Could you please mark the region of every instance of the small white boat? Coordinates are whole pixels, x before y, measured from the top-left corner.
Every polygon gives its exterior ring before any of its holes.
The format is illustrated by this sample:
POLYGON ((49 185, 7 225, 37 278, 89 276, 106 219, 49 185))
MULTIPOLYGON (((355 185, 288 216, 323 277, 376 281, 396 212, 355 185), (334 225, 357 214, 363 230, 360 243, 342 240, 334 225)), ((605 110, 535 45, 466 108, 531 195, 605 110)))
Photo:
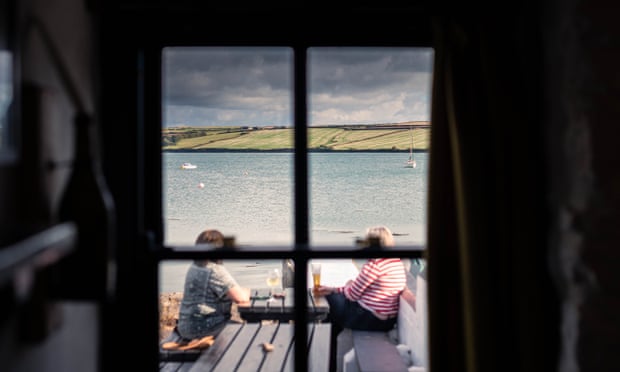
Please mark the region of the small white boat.
POLYGON ((405 168, 416 168, 417 166, 416 160, 415 160, 413 152, 413 131, 411 128, 411 144, 410 148, 409 157, 405 165, 405 168))
POLYGON ((406 168, 416 168, 417 166, 415 159, 408 159, 405 165, 406 168))
POLYGON ((197 167, 196 165, 186 162, 187 163, 183 163, 181 166, 182 169, 196 169, 197 167))

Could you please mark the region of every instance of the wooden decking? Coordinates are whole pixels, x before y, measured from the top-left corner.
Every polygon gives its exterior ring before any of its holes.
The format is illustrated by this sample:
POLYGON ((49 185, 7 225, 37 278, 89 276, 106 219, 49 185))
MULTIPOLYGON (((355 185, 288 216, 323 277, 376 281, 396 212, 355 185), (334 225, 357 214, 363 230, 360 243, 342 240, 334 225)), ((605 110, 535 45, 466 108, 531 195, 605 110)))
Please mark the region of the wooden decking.
MULTIPOLYGON (((294 352, 294 345, 295 341, 293 324, 276 322, 271 324, 251 323, 232 323, 226 326, 216 338, 214 344, 199 355, 198 359, 194 361, 161 361, 160 366, 160 372, 205 371, 220 371, 224 372, 239 371, 295 371, 294 352), (263 346, 264 342, 273 345, 273 350, 266 352, 263 346)), ((308 323, 309 371, 329 371, 331 325, 327 323, 308 323)))

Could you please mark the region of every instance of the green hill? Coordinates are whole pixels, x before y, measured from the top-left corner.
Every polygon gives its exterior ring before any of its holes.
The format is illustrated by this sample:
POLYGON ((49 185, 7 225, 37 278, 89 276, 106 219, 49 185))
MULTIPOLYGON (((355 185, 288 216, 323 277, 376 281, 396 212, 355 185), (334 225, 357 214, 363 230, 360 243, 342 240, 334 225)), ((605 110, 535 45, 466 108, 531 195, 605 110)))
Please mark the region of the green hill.
MULTIPOLYGON (((335 151, 409 151, 413 134, 413 146, 415 151, 427 151, 430 144, 430 122, 406 122, 408 123, 361 125, 310 127, 308 131, 308 148, 312 150, 335 151)), ((294 129, 287 127, 173 127, 162 130, 162 151, 252 150, 261 151, 292 150, 294 142, 294 129)))

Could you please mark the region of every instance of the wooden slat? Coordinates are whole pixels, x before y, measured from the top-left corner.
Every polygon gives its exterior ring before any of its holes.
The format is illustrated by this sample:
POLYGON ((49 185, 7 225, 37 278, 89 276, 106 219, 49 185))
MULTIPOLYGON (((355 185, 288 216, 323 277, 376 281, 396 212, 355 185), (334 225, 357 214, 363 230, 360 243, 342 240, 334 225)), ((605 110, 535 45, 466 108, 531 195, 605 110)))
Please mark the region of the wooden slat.
POLYGON ((235 371, 238 365, 243 362, 250 347, 253 339, 260 327, 260 324, 256 323, 249 324, 249 323, 243 326, 235 338, 231 342, 224 355, 220 359, 216 366, 211 370, 215 372, 217 371, 226 372, 235 371))
POLYGON ((274 338, 271 342, 274 346, 274 350, 266 354, 262 366, 260 370, 265 372, 280 371, 287 358, 293 349, 294 329, 293 325, 280 323, 277 327, 277 331, 274 338))
POLYGON ((331 328, 331 324, 327 323, 314 323, 313 332, 308 332, 311 334, 311 338, 309 346, 309 355, 308 360, 309 366, 308 371, 313 372, 325 372, 329 370, 330 362, 330 348, 331 328))
POLYGON ((352 332, 356 358, 357 358, 360 372, 374 372, 378 371, 393 372, 407 372, 407 367, 403 361, 394 344, 389 341, 387 333, 383 332, 354 331, 352 332))
POLYGON ((160 366, 160 372, 177 372, 180 367, 183 363, 181 362, 166 362, 162 365, 161 363, 160 366))
POLYGON ((187 372, 191 371, 194 365, 194 362, 186 362, 182 363, 178 370, 175 372, 187 372))
MULTIPOLYGON (((294 356, 295 352, 295 339, 293 336, 292 341, 290 347, 286 356, 286 360, 284 360, 281 369, 282 372, 294 372, 295 370, 295 360, 294 356)), ((267 371, 269 370, 264 370, 267 371)))
POLYGON ((196 362, 191 370, 194 371, 211 371, 214 366, 218 363, 220 358, 228 348, 230 344, 236 337, 240 331, 244 328, 245 324, 230 324, 225 327, 215 339, 215 343, 204 352, 196 362))
POLYGON ((167 342, 173 342, 182 343, 183 339, 182 338, 175 327, 168 337, 160 343, 160 348, 159 356, 161 361, 178 362, 195 361, 199 356, 201 354, 201 350, 188 350, 184 351, 178 350, 166 350, 161 347, 161 345, 167 342))
MULTIPOLYGON (((308 328, 308 344, 309 352, 308 356, 309 366, 308 371, 317 372, 325 372, 329 371, 330 351, 331 325, 328 323, 309 323, 308 328)), ((289 372, 295 372, 294 345, 294 341, 290 347, 288 356, 282 369, 282 371, 289 372)))
POLYGON ((161 364, 160 362, 160 367, 159 371, 162 372, 186 372, 190 371, 194 364, 194 362, 162 362, 161 364))
POLYGON ((271 343, 272 339, 274 338, 278 328, 278 324, 267 324, 265 325, 261 325, 250 345, 242 361, 242 363, 236 371, 237 372, 255 372, 262 363, 266 355, 271 352, 266 352, 263 347, 263 343, 271 343))

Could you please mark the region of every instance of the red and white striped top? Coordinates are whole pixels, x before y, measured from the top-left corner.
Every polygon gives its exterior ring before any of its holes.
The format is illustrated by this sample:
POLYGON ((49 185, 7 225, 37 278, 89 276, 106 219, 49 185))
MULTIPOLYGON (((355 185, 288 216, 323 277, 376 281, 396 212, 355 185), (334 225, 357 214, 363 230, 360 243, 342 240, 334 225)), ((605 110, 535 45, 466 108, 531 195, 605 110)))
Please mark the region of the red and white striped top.
POLYGON ((406 277, 404 265, 399 258, 379 258, 375 259, 369 259, 362 267, 358 276, 352 281, 343 287, 337 288, 337 292, 344 293, 345 297, 352 301, 356 301, 363 307, 382 318, 396 316, 398 312, 399 302, 399 296, 406 285, 406 277))

